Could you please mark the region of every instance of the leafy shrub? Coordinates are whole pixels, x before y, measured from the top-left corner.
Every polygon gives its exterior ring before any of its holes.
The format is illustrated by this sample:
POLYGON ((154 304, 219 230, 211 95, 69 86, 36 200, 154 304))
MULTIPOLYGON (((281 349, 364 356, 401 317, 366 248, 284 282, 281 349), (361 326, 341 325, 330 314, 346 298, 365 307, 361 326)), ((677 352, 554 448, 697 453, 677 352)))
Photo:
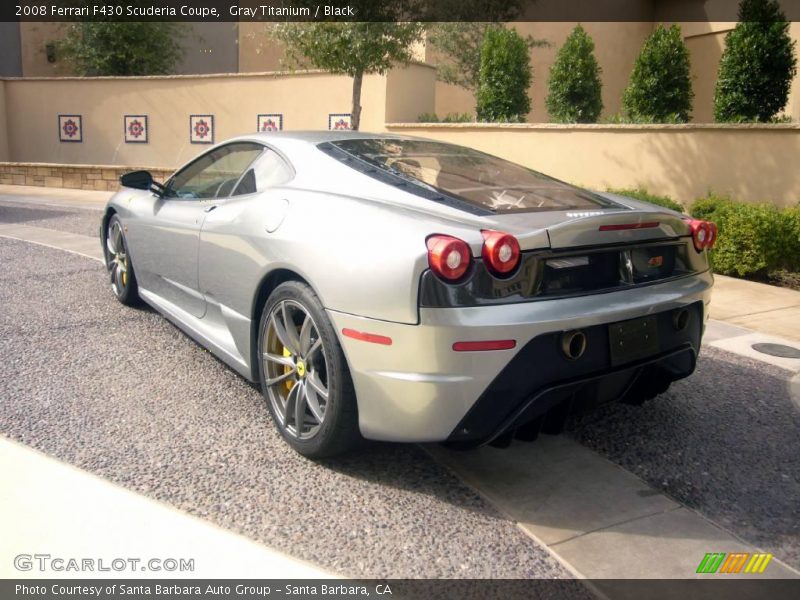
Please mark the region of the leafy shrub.
POLYGON ((710 259, 716 272, 740 277, 751 276, 762 277, 773 271, 781 269, 797 269, 800 265, 800 232, 797 228, 795 209, 781 210, 770 204, 748 204, 712 195, 693 204, 691 213, 693 217, 714 221, 720 231, 715 248, 710 253, 710 259))
POLYGON ((546 106, 551 117, 555 122, 566 123, 589 123, 596 122, 603 108, 601 92, 600 68, 594 55, 594 42, 582 27, 578 24, 560 49, 550 70, 549 91, 546 101, 546 106))
POLYGON ((500 28, 490 28, 486 30, 481 53, 481 62, 478 87, 476 91, 476 109, 478 120, 494 122, 500 121, 515 122, 523 122, 531 108, 531 104, 528 91, 532 78, 528 46, 524 39, 514 29, 500 28))
POLYGON ((720 122, 732 122, 753 121, 769 122, 787 103, 791 82, 796 73, 795 43, 789 33, 789 26, 777 0, 742 0, 739 6, 739 22, 733 30, 726 35, 724 52, 721 59, 714 99, 714 109, 715 119, 720 122))
POLYGON ((655 123, 672 122, 688 122, 694 95, 691 86, 689 52, 682 38, 681 29, 675 24, 668 29, 660 24, 645 42, 641 52, 636 61, 628 86, 623 94, 623 105, 626 115, 635 122, 655 123))
POLYGON ((656 118, 652 116, 637 115, 635 118, 624 114, 617 113, 602 117, 598 122, 606 124, 680 124, 685 122, 680 120, 678 115, 669 115, 663 118, 656 118))
POLYGON ((474 120, 473 116, 468 113, 457 113, 448 113, 442 120, 442 122, 447 123, 460 123, 473 122, 474 120))
POLYGON ((609 189, 608 192, 636 199, 670 209, 681 213, 685 210, 683 206, 668 196, 658 196, 650 193, 646 190, 642 188, 634 189, 609 189))
POLYGON ((182 24, 171 22, 133 22, 83 21, 68 24, 64 38, 56 45, 66 61, 80 76, 126 76, 171 74, 184 53, 182 45, 186 30, 182 24))
POLYGON ((700 198, 693 203, 691 209, 691 215, 698 219, 715 221, 716 222, 721 218, 721 214, 736 202, 727 196, 719 196, 714 194, 710 194, 704 198, 700 198))
POLYGON ((436 123, 440 122, 439 117, 434 113, 429 113, 425 112, 418 115, 417 122, 424 123, 436 123))
POLYGON ((417 122, 422 123, 461 123, 474 122, 474 119, 472 115, 468 113, 460 113, 452 112, 454 113, 449 113, 440 119, 436 113, 421 113, 417 118, 417 122))

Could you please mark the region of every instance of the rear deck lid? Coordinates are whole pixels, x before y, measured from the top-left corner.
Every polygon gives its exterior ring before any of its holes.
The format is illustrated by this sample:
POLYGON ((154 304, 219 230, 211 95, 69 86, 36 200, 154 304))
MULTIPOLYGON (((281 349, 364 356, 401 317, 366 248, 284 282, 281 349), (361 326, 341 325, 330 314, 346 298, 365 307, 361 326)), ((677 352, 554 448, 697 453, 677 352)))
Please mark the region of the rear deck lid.
POLYGON ((507 231, 519 239, 522 250, 541 248, 548 245, 553 249, 635 242, 646 240, 675 238, 689 231, 677 212, 633 206, 613 196, 582 189, 506 160, 461 146, 423 139, 386 137, 346 139, 322 143, 317 147, 346 166, 381 182, 437 204, 461 210, 472 218, 478 217, 482 227, 507 231))

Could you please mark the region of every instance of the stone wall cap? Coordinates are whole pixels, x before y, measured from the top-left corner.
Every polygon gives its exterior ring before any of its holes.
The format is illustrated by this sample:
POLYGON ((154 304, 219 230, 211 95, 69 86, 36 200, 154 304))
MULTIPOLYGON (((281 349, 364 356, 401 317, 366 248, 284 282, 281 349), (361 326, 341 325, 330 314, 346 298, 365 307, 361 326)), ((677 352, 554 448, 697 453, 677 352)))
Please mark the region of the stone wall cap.
POLYGON ((385 128, 390 129, 444 129, 507 130, 547 130, 580 131, 635 131, 639 130, 650 131, 664 130, 669 131, 714 130, 734 130, 738 131, 753 130, 800 130, 800 123, 697 123, 675 124, 608 124, 604 123, 586 124, 534 123, 496 123, 474 122, 452 123, 421 123, 386 123, 385 128))
MULTIPOLYGON (((140 76, 42 76, 20 77, 0 77, 0 81, 102 81, 157 80, 176 80, 230 78, 262 78, 269 77, 278 78, 282 77, 323 75, 340 76, 321 69, 298 69, 296 70, 284 70, 249 72, 189 74, 154 75, 140 76)), ((436 67, 423 62, 413 61, 408 65, 434 69, 436 67)), ((401 65, 396 69, 403 69, 401 65)))
POLYGON ((150 166, 110 165, 77 164, 67 163, 50 163, 28 162, 20 162, 0 161, 0 167, 29 167, 52 168, 73 168, 89 170, 118 170, 123 169, 127 171, 139 170, 162 171, 174 171, 176 167, 150 166))

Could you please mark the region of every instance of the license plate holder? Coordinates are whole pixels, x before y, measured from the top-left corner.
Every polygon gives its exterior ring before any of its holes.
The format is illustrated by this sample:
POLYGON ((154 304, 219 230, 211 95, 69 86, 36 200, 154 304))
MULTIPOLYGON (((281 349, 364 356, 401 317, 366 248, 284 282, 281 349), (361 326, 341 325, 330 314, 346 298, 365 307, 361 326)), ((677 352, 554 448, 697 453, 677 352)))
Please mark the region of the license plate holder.
POLYGON ((611 365, 616 366, 636 361, 658 353, 660 347, 659 342, 656 316, 650 316, 616 323, 608 326, 610 350, 611 365))

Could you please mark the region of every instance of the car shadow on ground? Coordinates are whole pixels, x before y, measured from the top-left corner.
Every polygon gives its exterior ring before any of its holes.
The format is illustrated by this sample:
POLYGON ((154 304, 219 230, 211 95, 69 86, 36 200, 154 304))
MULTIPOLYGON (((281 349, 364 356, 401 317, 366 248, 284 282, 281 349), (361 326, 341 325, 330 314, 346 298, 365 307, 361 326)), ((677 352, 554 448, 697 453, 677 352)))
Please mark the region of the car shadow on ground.
POLYGON ((56 209, 52 209, 0 204, 0 222, 5 223, 24 223, 32 221, 39 221, 53 219, 57 219, 69 216, 73 213, 56 209))
POLYGON ((436 463, 431 465, 432 458, 418 445, 366 441, 357 451, 344 456, 316 461, 322 466, 345 476, 367 481, 371 483, 435 497, 453 506, 495 519, 509 520, 470 488, 466 487, 450 470, 436 463))

